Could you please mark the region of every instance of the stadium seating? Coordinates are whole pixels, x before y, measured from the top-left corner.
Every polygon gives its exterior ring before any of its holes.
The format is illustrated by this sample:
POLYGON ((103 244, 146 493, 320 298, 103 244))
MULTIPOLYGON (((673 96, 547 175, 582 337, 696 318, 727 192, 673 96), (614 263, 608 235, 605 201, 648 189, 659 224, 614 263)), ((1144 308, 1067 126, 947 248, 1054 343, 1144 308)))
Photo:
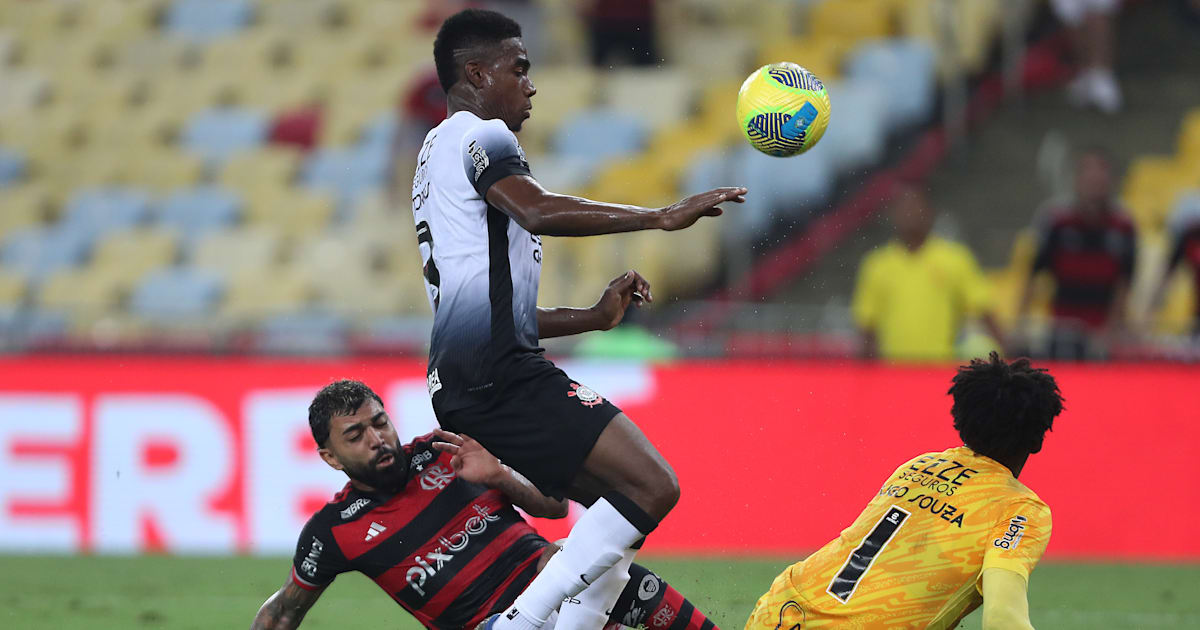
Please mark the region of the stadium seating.
MULTIPOLYGON (((430 3, 406 0, 40 0, 0 3, 0 38, 0 278, 16 277, 25 289, 5 324, 46 335, 85 329, 101 314, 110 321, 163 323, 171 318, 169 281, 180 282, 180 314, 269 329, 278 341, 302 329, 345 344, 347 326, 364 335, 412 335, 412 317, 429 317, 411 215, 407 210, 406 172, 392 201, 384 190, 397 166, 406 169, 416 146, 402 146, 398 164, 391 162, 398 138, 419 140, 425 131, 398 112, 404 90, 431 70, 430 3), (284 113, 320 107, 315 148, 268 144, 272 122, 284 113)), ((699 0, 663 5, 662 43, 667 63, 659 67, 596 69, 586 65, 578 16, 556 0, 536 0, 519 13, 545 27, 527 26, 534 65, 534 111, 520 136, 536 176, 551 190, 646 205, 661 205, 711 186, 745 183, 755 189, 747 206, 730 213, 733 231, 705 221, 684 236, 652 232, 596 241, 547 242, 547 275, 543 297, 589 304, 610 277, 630 265, 655 273, 660 295, 682 295, 704 284, 718 268, 720 240, 741 229, 756 238, 779 220, 801 220, 829 199, 839 175, 877 163, 889 138, 929 119, 941 55, 931 0, 812 0, 806 3, 699 0), (754 63, 796 59, 828 82, 835 107, 827 137, 809 156, 777 161, 746 150, 732 121, 736 90, 754 63), (907 89, 891 89, 902 71, 907 89)), ((955 9, 954 19, 969 26, 962 53, 967 65, 981 63, 999 14, 999 0, 981 0, 955 9)), ((1165 176, 1149 173, 1129 182, 1135 208, 1161 225, 1175 197, 1155 189, 1165 176)), ((1184 170, 1200 163, 1200 110, 1186 122, 1174 164, 1184 170)), ((1185 177, 1169 179, 1176 192, 1185 177)))
POLYGON ((162 227, 174 230, 185 240, 192 242, 211 232, 232 226, 240 220, 242 209, 241 199, 234 192, 218 187, 206 186, 202 187, 179 189, 168 197, 160 204, 157 215, 157 221, 162 227))
POLYGON ((133 315, 153 322, 164 323, 181 320, 194 322, 209 315, 221 296, 223 285, 221 278, 217 275, 201 269, 175 267, 155 271, 136 288, 130 300, 130 310, 133 315))

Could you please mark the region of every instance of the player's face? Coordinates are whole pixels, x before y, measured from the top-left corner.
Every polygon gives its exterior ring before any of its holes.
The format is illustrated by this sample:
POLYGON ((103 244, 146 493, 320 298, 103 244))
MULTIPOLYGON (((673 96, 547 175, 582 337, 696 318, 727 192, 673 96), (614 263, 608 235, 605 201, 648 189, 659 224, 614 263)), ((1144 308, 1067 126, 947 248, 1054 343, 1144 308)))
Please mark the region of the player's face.
POLYGON ((899 236, 906 241, 920 241, 928 235, 933 226, 934 214, 923 195, 914 191, 906 191, 901 193, 893 203, 892 207, 891 218, 899 236))
POLYGON ((330 434, 325 447, 319 451, 323 459, 331 466, 346 473, 351 478, 374 489, 393 490, 403 485, 407 472, 407 462, 394 427, 384 409, 377 401, 370 399, 352 415, 333 417, 330 424, 330 434))
POLYGON ((532 107, 531 98, 537 92, 529 75, 530 62, 524 44, 520 38, 509 38, 500 43, 496 54, 487 68, 488 81, 483 88, 485 100, 489 105, 492 114, 504 121, 507 127, 514 132, 519 131, 525 119, 529 118, 532 107))
POLYGON ((1102 203, 1110 198, 1112 187, 1112 178, 1111 167, 1106 159, 1098 155, 1085 155, 1080 158, 1076 175, 1076 193, 1079 200, 1084 203, 1089 205, 1102 203))

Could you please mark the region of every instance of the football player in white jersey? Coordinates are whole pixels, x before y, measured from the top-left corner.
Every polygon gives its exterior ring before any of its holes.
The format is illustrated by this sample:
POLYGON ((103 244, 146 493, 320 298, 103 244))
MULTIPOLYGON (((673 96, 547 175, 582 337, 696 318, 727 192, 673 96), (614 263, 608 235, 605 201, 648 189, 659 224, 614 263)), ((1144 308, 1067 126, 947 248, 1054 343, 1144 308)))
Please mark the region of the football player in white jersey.
POLYGON ((557 627, 601 628, 627 577, 636 548, 678 501, 680 484, 670 466, 634 423, 599 393, 571 379, 543 356, 537 340, 613 327, 631 302, 652 299, 648 282, 633 271, 615 279, 595 307, 540 309, 536 303, 542 256, 540 236, 588 236, 648 229, 677 230, 722 213, 721 202, 742 202, 746 188, 720 188, 689 197, 662 209, 612 204, 552 193, 536 182, 515 135, 531 112, 535 87, 529 75, 530 63, 516 22, 496 12, 468 9, 445 20, 433 45, 439 80, 447 94, 448 118, 429 132, 419 153, 412 198, 427 290, 434 316, 428 371, 429 390, 439 423, 447 430, 471 436, 550 496, 571 498, 591 506, 575 525, 563 548, 507 612, 485 622, 491 629, 538 629, 566 598, 579 605, 563 606, 557 627))

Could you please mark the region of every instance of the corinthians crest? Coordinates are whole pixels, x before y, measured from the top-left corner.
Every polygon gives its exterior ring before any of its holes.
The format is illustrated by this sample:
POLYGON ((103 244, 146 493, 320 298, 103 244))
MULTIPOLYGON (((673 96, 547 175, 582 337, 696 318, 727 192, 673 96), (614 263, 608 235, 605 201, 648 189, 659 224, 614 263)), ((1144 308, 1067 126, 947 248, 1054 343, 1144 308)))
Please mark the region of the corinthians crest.
POLYGON ((572 390, 567 393, 568 397, 576 397, 585 406, 590 407, 594 407, 603 403, 604 399, 597 392, 586 386, 581 385, 577 383, 571 383, 572 390))

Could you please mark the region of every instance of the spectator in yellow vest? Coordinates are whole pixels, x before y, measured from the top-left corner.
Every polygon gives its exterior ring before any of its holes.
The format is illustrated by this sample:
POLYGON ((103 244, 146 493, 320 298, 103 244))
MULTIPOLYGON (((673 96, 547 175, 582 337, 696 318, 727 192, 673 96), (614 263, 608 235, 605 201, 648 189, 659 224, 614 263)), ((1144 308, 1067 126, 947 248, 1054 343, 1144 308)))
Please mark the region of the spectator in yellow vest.
POLYGON ((853 317, 864 338, 864 356, 898 360, 937 361, 955 358, 955 345, 968 319, 977 316, 997 343, 1002 344, 1003 338, 991 312, 991 300, 989 288, 972 253, 965 246, 930 234, 936 215, 925 193, 916 187, 905 185, 892 202, 891 219, 896 232, 895 240, 869 253, 860 266, 852 307, 853 317))

